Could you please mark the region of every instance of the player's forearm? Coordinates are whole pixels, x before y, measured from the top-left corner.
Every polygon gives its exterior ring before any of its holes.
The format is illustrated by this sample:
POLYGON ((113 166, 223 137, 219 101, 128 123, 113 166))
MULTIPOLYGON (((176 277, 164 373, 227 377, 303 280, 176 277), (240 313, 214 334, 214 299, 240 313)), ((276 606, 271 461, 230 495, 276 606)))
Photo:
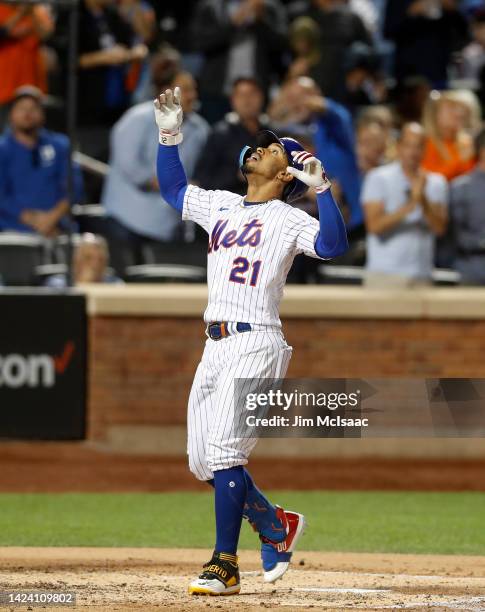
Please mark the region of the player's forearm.
POLYGON ((348 248, 348 242, 346 228, 343 218, 330 190, 329 189, 323 193, 317 195, 317 201, 319 213, 320 230, 315 243, 315 250, 318 255, 323 258, 329 258, 338 256, 344 254, 348 248))
POLYGON ((159 145, 157 164, 157 174, 161 195, 167 203, 180 212, 183 210, 183 201, 187 185, 187 180, 184 169, 180 160, 177 145, 169 146, 159 145))

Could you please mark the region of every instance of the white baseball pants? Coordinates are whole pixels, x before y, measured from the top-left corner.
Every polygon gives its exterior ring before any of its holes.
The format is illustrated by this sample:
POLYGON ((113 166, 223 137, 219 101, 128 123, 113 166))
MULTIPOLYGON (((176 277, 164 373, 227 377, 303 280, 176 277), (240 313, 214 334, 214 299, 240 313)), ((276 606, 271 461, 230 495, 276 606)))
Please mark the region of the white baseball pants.
POLYGON ((285 376, 293 349, 288 346, 281 331, 275 328, 269 331, 252 331, 239 333, 217 341, 209 338, 206 342, 204 353, 197 369, 189 397, 188 412, 188 452, 190 469, 199 480, 211 480, 215 471, 247 464, 249 455, 258 439, 237 437, 241 430, 235 426, 243 417, 240 405, 235 406, 234 379, 279 379, 285 376))

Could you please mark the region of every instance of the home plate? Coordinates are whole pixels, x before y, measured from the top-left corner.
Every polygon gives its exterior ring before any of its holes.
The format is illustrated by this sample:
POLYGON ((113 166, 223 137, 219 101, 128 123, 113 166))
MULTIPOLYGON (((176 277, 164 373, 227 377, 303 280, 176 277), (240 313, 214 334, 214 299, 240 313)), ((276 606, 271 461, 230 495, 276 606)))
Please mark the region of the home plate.
POLYGON ((377 589, 355 588, 331 588, 311 587, 306 588, 293 588, 293 591, 308 592, 318 592, 333 593, 356 594, 360 594, 379 593, 388 592, 392 589, 377 589))

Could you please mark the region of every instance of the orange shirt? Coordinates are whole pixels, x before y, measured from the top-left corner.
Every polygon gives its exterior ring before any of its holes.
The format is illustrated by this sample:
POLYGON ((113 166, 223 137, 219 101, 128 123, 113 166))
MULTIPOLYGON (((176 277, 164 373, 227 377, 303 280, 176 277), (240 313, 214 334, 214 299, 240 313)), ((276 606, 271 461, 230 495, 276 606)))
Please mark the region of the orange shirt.
POLYGON ((425 152, 422 164, 425 170, 442 174, 450 181, 458 176, 466 173, 474 167, 475 161, 473 157, 465 160, 461 157, 458 144, 454 141, 444 141, 442 145, 446 150, 448 154, 445 158, 433 139, 428 138, 425 147, 425 152))
MULTIPOLYGON (((33 85, 39 87, 42 91, 46 92, 46 69, 43 57, 40 50, 41 40, 34 30, 32 17, 26 15, 18 22, 10 33, 10 37, 0 44, 0 104, 8 103, 12 99, 14 91, 19 87, 26 85, 33 85)), ((49 11, 41 5, 37 5, 32 9, 38 21, 42 23, 44 29, 51 30, 53 25, 49 11)), ((5 24, 18 11, 17 7, 0 3, 0 25, 5 24)))

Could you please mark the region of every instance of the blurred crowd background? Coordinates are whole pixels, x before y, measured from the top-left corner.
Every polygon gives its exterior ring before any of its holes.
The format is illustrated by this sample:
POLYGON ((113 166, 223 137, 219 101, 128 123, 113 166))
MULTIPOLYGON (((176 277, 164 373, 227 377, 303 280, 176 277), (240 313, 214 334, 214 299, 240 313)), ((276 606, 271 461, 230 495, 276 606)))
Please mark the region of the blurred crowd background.
MULTIPOLYGON (((142 0, 80 0, 79 17, 77 128, 72 144, 66 134, 69 27, 69 10, 49 4, 0 3, 0 249, 0 285, 34 284, 60 287, 81 282, 127 282, 200 281, 204 279, 206 239, 198 228, 186 223, 160 198, 156 176, 157 131, 154 123, 152 101, 158 91, 180 86, 185 114, 180 152, 189 181, 206 188, 245 193, 245 182, 237 167, 239 152, 263 127, 297 138, 323 161, 348 228, 351 247, 346 255, 331 263, 297 257, 289 281, 320 283, 364 283, 372 287, 441 284, 485 285, 485 134, 482 119, 485 96, 485 3, 480 0, 190 0, 178 3, 142 0), (71 144, 74 155, 70 172, 71 144)), ((315 198, 310 194, 293 204, 317 215, 315 198)))

